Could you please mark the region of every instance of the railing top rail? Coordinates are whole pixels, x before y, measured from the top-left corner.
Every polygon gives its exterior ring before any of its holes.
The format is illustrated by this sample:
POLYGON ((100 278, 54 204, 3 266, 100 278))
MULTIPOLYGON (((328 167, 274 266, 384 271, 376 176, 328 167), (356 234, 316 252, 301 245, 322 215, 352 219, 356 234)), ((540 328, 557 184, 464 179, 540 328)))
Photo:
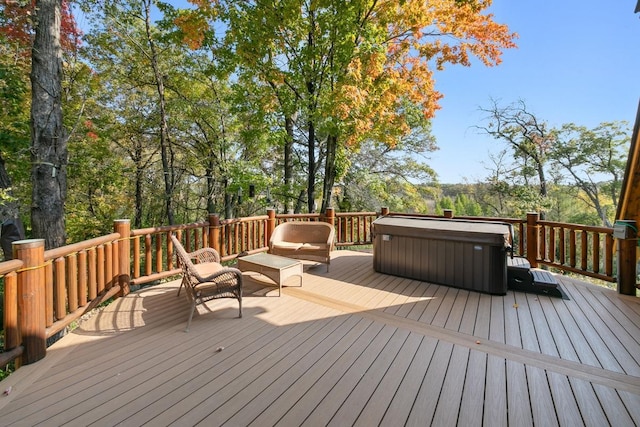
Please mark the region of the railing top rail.
POLYGON ((267 220, 269 217, 266 215, 260 215, 258 216, 247 217, 237 218, 233 218, 225 219, 220 221, 220 225, 226 225, 236 223, 241 223, 267 220))
POLYGON ((357 213, 349 212, 336 212, 335 215, 337 217, 343 217, 364 216, 376 216, 380 214, 377 212, 355 212, 357 213))
POLYGON ((474 219, 480 221, 498 222, 515 223, 526 223, 526 219, 508 218, 489 217, 473 216, 460 216, 453 218, 462 219, 472 220, 474 219))
POLYGON ((44 251, 44 257, 45 261, 59 258, 77 252, 95 247, 118 240, 121 237, 119 233, 111 233, 111 234, 94 238, 80 242, 44 251))
POLYGON ((600 233, 612 233, 614 229, 609 227, 595 226, 591 226, 578 224, 566 223, 550 221, 541 220, 537 222, 544 226, 556 227, 572 229, 600 233))
POLYGON ((10 272, 15 271, 23 267, 24 263, 22 260, 19 260, 15 259, 17 260, 12 260, 1 262, 0 263, 0 276, 10 272))
POLYGON ((179 230, 199 228, 210 224, 205 221, 203 222, 177 225, 173 225, 154 227, 150 227, 148 228, 131 230, 131 236, 139 236, 158 233, 169 232, 175 230, 179 230))
POLYGON ((321 216, 319 213, 312 213, 310 214, 277 214, 276 217, 278 219, 286 219, 305 218, 317 218, 321 216))

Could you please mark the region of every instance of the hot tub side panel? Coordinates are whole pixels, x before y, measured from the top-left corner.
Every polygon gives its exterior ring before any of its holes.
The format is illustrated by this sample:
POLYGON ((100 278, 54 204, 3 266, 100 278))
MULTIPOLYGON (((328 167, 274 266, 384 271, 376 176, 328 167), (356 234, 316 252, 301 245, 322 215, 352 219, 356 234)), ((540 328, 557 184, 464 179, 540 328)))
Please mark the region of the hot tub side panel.
POLYGON ((374 240, 374 254, 373 259, 375 271, 382 273, 415 279, 428 282, 447 285, 487 293, 504 295, 507 290, 506 255, 503 247, 479 243, 461 242, 453 240, 443 240, 429 239, 422 237, 400 236, 387 233, 376 233, 374 240))

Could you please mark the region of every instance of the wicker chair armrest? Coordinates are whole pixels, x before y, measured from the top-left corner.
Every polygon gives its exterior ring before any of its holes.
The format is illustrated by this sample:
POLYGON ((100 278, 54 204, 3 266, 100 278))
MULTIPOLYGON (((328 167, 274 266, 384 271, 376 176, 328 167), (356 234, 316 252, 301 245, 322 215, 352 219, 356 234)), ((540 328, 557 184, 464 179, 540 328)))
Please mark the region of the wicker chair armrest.
POLYGON ((207 248, 202 248, 187 254, 192 259, 196 259, 200 263, 213 262, 220 263, 220 255, 216 250, 212 248, 206 247, 207 248))

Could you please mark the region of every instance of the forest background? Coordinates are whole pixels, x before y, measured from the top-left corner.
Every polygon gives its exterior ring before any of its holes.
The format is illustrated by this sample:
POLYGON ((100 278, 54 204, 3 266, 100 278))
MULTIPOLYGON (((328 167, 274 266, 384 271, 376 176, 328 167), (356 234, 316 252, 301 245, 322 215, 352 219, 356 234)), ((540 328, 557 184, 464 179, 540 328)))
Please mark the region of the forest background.
POLYGON ((68 154, 58 165, 34 159, 31 132, 33 18, 36 14, 30 2, 4 2, 1 8, 0 97, 0 220, 19 216, 29 232, 34 199, 33 176, 46 170, 47 178, 66 177, 64 208, 66 241, 78 241, 111 232, 113 219, 131 218, 133 228, 200 221, 211 211, 230 217, 263 214, 268 207, 283 212, 316 212, 331 206, 340 211, 374 211, 385 205, 393 211, 435 213, 452 208, 456 214, 522 218, 529 211, 543 212, 547 219, 593 225, 610 225, 615 213, 631 136, 627 122, 605 122, 592 129, 573 122, 554 127, 527 107, 526 100, 487 100, 475 130, 495 138, 500 149, 491 156, 486 179, 458 184, 440 184, 427 158, 443 141, 436 141, 431 132, 431 122, 438 109, 441 96, 434 87, 434 74, 445 73, 448 65, 481 67, 499 65, 503 51, 516 48, 517 36, 486 11, 491 1, 469 0, 387 2, 363 1, 194 2, 191 6, 145 0, 61 2, 61 103, 68 154), (74 18, 74 10, 83 12, 86 24, 80 32, 74 18))

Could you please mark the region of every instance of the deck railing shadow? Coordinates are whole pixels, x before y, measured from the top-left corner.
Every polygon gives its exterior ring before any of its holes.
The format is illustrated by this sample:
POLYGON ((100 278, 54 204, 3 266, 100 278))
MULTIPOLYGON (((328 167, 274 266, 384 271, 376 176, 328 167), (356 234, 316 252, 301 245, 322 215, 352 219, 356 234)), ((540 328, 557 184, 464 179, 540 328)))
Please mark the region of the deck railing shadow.
MULTIPOLYGON (((109 299, 127 295, 131 291, 181 274, 175 262, 170 235, 175 232, 188 252, 204 247, 213 247, 220 252, 223 262, 232 262, 239 252, 253 253, 267 250, 270 236, 277 224, 286 221, 326 221, 336 226, 336 248, 373 245, 372 222, 381 215, 421 215, 391 212, 384 208, 379 212, 339 213, 330 208, 323 214, 279 215, 273 210, 268 210, 266 215, 222 220, 216 215, 210 215, 205 222, 131 230, 129 220, 114 221, 114 233, 85 241, 46 251, 42 240, 27 240, 14 242, 14 260, 0 263, 0 277, 4 283, 3 319, 5 346, 0 356, 0 367, 14 360, 16 367, 42 359, 46 354, 47 340, 64 330, 86 313, 109 299)), ((620 293, 635 294, 635 240, 619 241, 622 252, 617 253, 612 229, 541 221, 535 212, 525 219, 485 218, 465 218, 471 220, 507 222, 513 226, 514 233, 512 237, 514 253, 527 258, 532 266, 547 265, 560 270, 581 274, 610 282, 617 282, 620 293)), ((447 211, 443 218, 453 218, 453 212, 447 211)))

